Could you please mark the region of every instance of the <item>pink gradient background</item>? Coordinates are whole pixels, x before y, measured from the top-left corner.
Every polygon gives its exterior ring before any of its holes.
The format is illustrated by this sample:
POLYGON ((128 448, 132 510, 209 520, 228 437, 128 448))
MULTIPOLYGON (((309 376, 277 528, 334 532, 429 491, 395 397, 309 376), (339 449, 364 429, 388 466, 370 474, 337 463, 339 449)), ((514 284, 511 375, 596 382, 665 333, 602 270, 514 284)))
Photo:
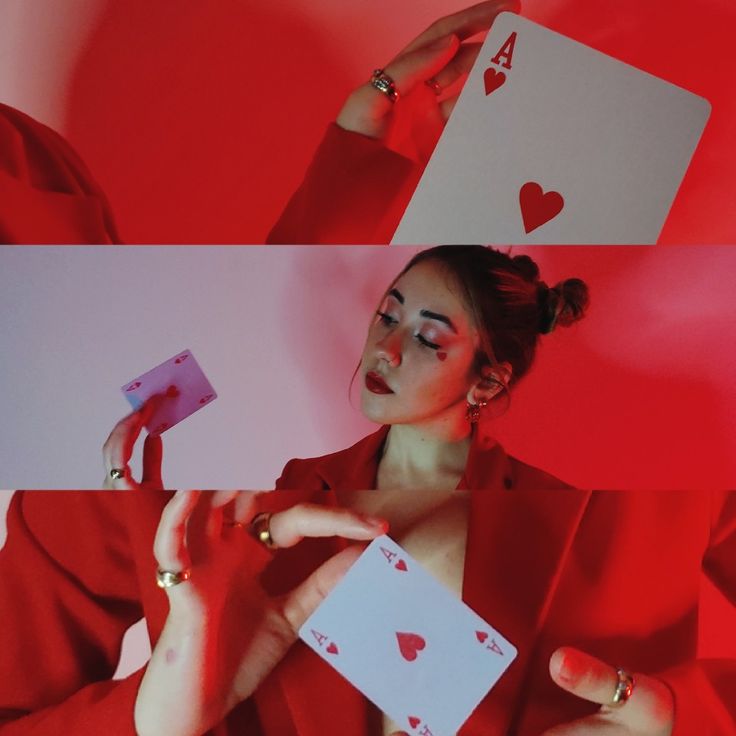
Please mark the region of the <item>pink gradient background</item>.
MULTIPOLYGON (((287 6, 261 0, 219 2, 127 0, 3 0, 0 19, 0 100, 22 109, 59 130, 79 150, 110 197, 126 242, 197 243, 220 242, 261 243, 302 176, 327 123, 333 120, 347 94, 437 17, 466 7, 465 0, 428 0, 400 3, 383 0, 362 4, 328 0, 293 0, 287 6)), ((736 149, 731 142, 736 122, 736 99, 732 93, 736 65, 731 43, 736 26, 736 5, 730 0, 706 0, 683 7, 662 0, 525 0, 522 15, 710 99, 714 111, 661 238, 662 243, 736 243, 736 221, 731 204, 736 200, 736 149)))
MULTIPOLYGON (((0 256, 0 372, 11 389, 0 393, 1 488, 91 488, 102 483, 101 446, 115 422, 129 410, 118 387, 185 348, 192 349, 220 398, 165 434, 164 479, 168 487, 271 488, 288 458, 319 455, 347 447, 375 428, 348 399, 348 388, 374 310, 386 287, 416 249, 396 247, 200 247, 172 249, 165 246, 122 248, 5 248, 0 256)), ((543 338, 536 365, 514 391, 510 409, 497 421, 496 435, 509 452, 582 488, 736 488, 736 392, 732 386, 736 368, 736 297, 733 290, 736 249, 726 246, 657 248, 538 246, 512 251, 532 253, 549 283, 575 275, 587 280, 593 305, 584 321, 543 338)))

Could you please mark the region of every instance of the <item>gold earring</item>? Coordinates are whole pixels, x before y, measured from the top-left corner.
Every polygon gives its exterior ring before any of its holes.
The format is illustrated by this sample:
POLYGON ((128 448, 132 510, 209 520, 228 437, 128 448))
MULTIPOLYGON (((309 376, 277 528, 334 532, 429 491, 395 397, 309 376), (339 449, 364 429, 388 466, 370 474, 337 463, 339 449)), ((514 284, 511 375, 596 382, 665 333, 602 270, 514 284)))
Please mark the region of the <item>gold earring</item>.
POLYGON ((488 405, 488 401, 484 400, 480 400, 477 404, 472 404, 468 402, 466 410, 466 418, 472 425, 479 421, 481 415, 481 411, 488 405))

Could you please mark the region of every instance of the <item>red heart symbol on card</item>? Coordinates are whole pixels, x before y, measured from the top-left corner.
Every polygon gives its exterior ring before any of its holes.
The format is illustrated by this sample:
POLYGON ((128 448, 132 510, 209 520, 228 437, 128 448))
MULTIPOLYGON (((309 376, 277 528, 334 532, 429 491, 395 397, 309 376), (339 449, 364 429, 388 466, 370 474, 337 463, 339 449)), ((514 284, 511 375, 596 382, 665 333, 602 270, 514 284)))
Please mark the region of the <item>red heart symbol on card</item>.
POLYGON ((396 636, 398 641, 400 651, 403 657, 408 661, 412 661, 416 660, 419 651, 423 650, 426 645, 424 638, 417 634, 405 632, 396 632, 396 636))
POLYGON ((552 219, 560 213, 564 206, 564 199, 558 192, 550 191, 545 193, 540 185, 535 182, 527 182, 520 189, 519 197, 525 232, 529 233, 552 219))
POLYGON ((213 398, 213 394, 208 394, 199 400, 200 405, 201 404, 206 404, 209 400, 213 398))
POLYGON ((137 381, 132 384, 126 389, 126 392, 134 391, 142 385, 140 381, 137 381))
POLYGON ((332 642, 327 646, 326 651, 331 654, 338 654, 339 651, 338 648, 334 642, 332 642))
POLYGON ((188 354, 183 354, 185 355, 180 356, 175 359, 175 363, 177 364, 181 364, 183 362, 189 357, 188 354))
POLYGON ((484 71, 484 80, 485 94, 487 96, 504 84, 506 80, 506 76, 504 72, 500 72, 492 67, 490 67, 484 71))
POLYGON ((404 560, 403 559, 399 559, 395 565, 395 568, 400 571, 407 571, 407 566, 404 560))
POLYGON ((165 395, 169 398, 175 398, 179 396, 180 392, 178 388, 174 385, 170 385, 166 390, 165 395))
POLYGON ((408 719, 411 728, 416 728, 421 723, 421 719, 415 716, 409 716, 408 719))
POLYGON ((488 637, 488 632, 476 631, 476 636, 479 642, 482 643, 486 641, 488 637))

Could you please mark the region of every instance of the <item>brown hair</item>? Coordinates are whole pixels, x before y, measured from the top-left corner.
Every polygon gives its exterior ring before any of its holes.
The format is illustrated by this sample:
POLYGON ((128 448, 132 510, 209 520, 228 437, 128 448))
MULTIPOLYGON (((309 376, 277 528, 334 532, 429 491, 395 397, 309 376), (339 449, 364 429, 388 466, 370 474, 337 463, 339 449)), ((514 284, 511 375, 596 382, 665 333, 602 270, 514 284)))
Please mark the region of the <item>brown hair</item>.
POLYGON ((493 248, 479 245, 442 245, 418 252, 396 278, 398 279, 418 263, 433 260, 443 265, 459 284, 464 299, 480 335, 480 346, 476 359, 478 372, 485 366, 508 362, 512 368, 512 375, 508 383, 514 383, 527 373, 533 361, 540 334, 547 334, 558 326, 568 326, 583 317, 589 303, 588 286, 578 278, 565 279, 552 287, 541 281, 537 264, 527 255, 511 256, 493 248))

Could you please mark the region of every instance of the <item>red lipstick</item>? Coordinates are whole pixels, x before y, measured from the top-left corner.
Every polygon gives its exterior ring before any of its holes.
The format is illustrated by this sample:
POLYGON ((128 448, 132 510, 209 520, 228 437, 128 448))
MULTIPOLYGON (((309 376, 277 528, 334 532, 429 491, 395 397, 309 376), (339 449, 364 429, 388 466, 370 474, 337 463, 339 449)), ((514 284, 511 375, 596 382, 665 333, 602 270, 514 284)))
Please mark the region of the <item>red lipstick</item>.
POLYGON ((375 394, 388 394, 393 393, 384 380, 378 373, 371 371, 366 374, 365 381, 366 388, 371 392, 375 394))

